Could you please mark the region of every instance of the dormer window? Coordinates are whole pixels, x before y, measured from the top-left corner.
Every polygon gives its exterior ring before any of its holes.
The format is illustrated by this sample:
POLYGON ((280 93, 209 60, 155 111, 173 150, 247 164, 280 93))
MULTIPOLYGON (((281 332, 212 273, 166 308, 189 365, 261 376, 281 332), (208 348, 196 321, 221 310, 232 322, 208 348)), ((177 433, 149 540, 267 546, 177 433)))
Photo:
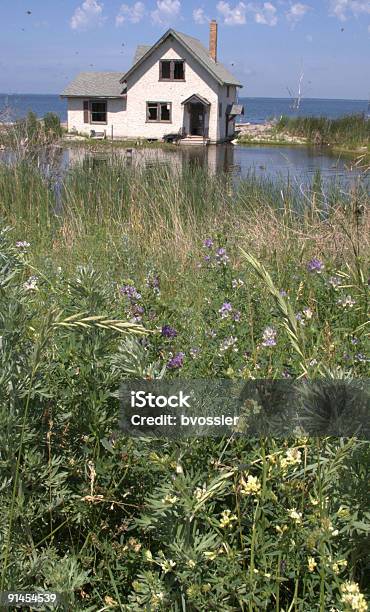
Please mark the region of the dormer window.
POLYGON ((185 64, 184 60, 161 60, 159 63, 159 80, 166 81, 185 81, 185 64))

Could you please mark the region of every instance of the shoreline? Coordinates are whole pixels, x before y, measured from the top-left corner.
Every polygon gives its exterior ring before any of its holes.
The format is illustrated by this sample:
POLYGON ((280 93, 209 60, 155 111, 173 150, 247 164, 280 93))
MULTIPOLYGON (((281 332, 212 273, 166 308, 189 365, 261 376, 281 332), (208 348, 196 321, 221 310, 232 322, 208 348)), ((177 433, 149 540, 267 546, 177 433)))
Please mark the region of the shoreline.
MULTIPOLYGON (((262 146, 269 147, 301 147, 324 151, 334 156, 338 155, 354 159, 363 158, 366 162, 370 157, 370 147, 364 145, 354 148, 343 143, 333 144, 327 143, 323 144, 313 142, 305 137, 292 135, 286 130, 277 131, 277 122, 269 120, 262 123, 242 122, 236 123, 234 138, 222 144, 228 144, 246 147, 262 146)), ((113 141, 108 138, 106 140, 92 139, 83 135, 66 133, 67 123, 61 121, 61 126, 65 133, 52 144, 62 147, 70 146, 91 149, 107 150, 108 148, 123 149, 159 148, 167 150, 176 150, 179 145, 160 141, 150 142, 143 139, 114 139, 113 141)), ((0 134, 15 125, 16 122, 0 122, 0 134)), ((6 144, 0 140, 0 150, 8 148, 6 144)))

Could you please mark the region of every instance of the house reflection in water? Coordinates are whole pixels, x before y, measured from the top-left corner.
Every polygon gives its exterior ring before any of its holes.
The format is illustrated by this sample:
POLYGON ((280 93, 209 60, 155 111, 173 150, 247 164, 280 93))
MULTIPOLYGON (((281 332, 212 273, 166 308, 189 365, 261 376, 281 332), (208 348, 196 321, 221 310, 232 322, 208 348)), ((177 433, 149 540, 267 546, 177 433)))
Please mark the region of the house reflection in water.
POLYGON ((123 149, 115 148, 111 151, 98 151, 94 152, 81 148, 66 148, 64 156, 64 166, 72 168, 76 165, 82 163, 85 167, 96 168, 102 164, 111 162, 122 163, 125 167, 144 168, 154 167, 158 165, 165 166, 179 172, 183 169, 202 168, 212 175, 223 173, 230 173, 234 175, 240 175, 241 169, 239 164, 235 164, 234 158, 235 152, 235 147, 229 143, 224 145, 218 145, 183 147, 178 147, 174 150, 145 147, 141 148, 123 149))

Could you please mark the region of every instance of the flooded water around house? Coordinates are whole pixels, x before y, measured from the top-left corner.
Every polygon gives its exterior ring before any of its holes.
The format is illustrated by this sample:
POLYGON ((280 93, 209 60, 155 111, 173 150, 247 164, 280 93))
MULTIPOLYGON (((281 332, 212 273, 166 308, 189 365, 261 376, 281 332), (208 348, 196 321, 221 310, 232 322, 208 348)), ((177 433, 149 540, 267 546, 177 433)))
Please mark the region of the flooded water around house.
POLYGON ((291 146, 248 146, 227 144, 227 145, 212 145, 204 147, 180 146, 174 150, 153 148, 127 149, 114 149, 96 153, 76 148, 65 148, 62 155, 61 164, 66 169, 78 163, 103 163, 111 158, 112 153, 116 156, 122 157, 124 163, 133 166, 151 166, 159 163, 179 170, 185 166, 206 168, 212 174, 218 174, 224 172, 232 175, 237 180, 252 175, 269 179, 287 179, 301 183, 310 183, 319 171, 323 182, 334 181, 344 183, 354 180, 362 174, 360 169, 353 160, 332 154, 327 150, 320 148, 315 148, 291 146))
MULTIPOLYGON (((125 166, 138 167, 148 167, 160 164, 179 172, 182 168, 199 167, 206 169, 212 174, 226 173, 232 176, 235 182, 252 175, 270 180, 288 180, 299 185, 311 183, 319 175, 323 184, 334 183, 347 185, 363 176, 363 172, 354 160, 332 154, 328 149, 299 146, 273 146, 255 145, 251 146, 226 144, 200 147, 181 145, 173 149, 153 147, 128 149, 106 146, 106 148, 97 147, 95 151, 85 147, 69 146, 53 146, 39 155, 39 167, 48 175, 52 175, 61 179, 66 172, 78 164, 85 164, 90 167, 108 163, 113 157, 125 166)), ((0 161, 11 161, 11 154, 5 151, 0 152, 0 161)), ((368 174, 366 183, 370 182, 368 174)))

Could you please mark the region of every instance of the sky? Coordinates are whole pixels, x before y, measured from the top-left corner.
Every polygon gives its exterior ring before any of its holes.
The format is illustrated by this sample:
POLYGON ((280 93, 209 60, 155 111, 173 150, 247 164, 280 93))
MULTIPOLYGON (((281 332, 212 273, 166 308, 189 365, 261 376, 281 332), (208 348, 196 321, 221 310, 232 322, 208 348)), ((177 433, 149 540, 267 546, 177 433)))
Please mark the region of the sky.
POLYGON ((313 98, 370 99, 370 0, 305 0, 301 2, 290 0, 274 0, 270 2, 223 0, 137 0, 124 2, 116 0, 1 0, 0 7, 1 30, 0 41, 0 93, 60 93, 68 82, 80 71, 125 71, 130 67, 137 44, 153 44, 170 27, 198 38, 208 47, 209 20, 215 18, 219 25, 218 57, 243 83, 242 96, 285 97, 297 95, 300 81, 302 96, 313 98))

